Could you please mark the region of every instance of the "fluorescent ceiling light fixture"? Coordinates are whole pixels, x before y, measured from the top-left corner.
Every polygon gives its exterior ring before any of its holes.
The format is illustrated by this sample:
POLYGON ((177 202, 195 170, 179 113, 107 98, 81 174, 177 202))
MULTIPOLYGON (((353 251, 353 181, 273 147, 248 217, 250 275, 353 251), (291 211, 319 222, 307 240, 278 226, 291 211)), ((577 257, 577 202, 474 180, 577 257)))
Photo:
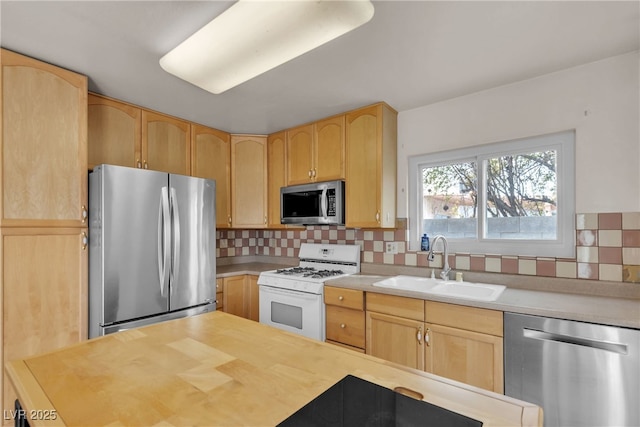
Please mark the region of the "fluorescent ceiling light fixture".
POLYGON ((374 8, 370 0, 349 0, 345 1, 327 0, 240 0, 160 59, 160 65, 166 71, 203 89, 215 94, 219 94, 336 38, 368 22, 373 17, 374 8))

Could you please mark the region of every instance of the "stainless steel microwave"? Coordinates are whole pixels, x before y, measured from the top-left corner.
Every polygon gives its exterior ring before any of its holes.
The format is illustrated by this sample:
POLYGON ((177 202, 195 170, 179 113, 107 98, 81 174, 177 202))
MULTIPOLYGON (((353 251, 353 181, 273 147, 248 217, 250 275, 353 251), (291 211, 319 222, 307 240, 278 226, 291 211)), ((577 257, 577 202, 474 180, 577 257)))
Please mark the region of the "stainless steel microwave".
POLYGON ((294 186, 282 187, 280 193, 281 224, 290 224, 315 225, 322 224, 338 224, 343 225, 345 220, 344 193, 345 181, 328 181, 294 186))

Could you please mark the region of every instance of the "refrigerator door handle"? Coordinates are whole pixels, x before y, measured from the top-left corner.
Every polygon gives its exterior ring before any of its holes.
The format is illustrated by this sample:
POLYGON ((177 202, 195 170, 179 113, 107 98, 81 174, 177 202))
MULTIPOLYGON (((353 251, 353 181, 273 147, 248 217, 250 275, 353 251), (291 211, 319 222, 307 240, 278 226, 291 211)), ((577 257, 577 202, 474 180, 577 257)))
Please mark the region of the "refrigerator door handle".
POLYGON ((161 198, 159 207, 158 222, 158 267, 160 290, 161 296, 165 297, 164 290, 169 277, 167 274, 167 267, 170 261, 169 257, 170 253, 170 243, 169 241, 171 232, 169 219, 170 215, 169 202, 167 187, 163 187, 161 191, 161 198))
POLYGON ((180 222, 178 198, 175 188, 171 187, 171 218, 173 233, 172 240, 173 246, 171 258, 171 283, 174 283, 175 279, 179 277, 180 259, 180 243, 181 237, 180 222))

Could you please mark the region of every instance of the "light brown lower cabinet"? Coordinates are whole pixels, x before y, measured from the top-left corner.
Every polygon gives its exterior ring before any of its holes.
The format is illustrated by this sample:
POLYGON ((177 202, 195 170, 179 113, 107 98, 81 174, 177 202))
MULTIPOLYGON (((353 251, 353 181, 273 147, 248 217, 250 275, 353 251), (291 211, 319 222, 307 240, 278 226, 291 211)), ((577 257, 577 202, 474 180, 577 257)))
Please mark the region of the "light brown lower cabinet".
MULTIPOLYGON (((87 339, 88 332, 87 297, 87 271, 88 259, 86 243, 87 229, 77 228, 4 228, 1 233, 2 307, 2 365, 11 360, 20 359, 61 348, 87 339)), ((2 370, 3 407, 5 414, 12 409, 16 394, 2 370)))
POLYGON ((223 282, 224 282, 222 278, 218 278, 217 280, 216 278, 216 310, 224 311, 223 308, 223 291, 224 287, 223 282))
POLYGON ((222 280, 223 289, 222 294, 222 311, 255 321, 259 321, 259 289, 257 283, 258 276, 252 275, 240 275, 222 278, 217 280, 222 280))
POLYGON ((356 351, 364 353, 365 345, 365 326, 364 295, 363 291, 324 286, 324 299, 326 307, 326 342, 341 346, 356 351))
POLYGON ((366 293, 366 353, 387 360, 499 393, 504 393, 503 374, 503 351, 502 312, 498 311, 373 293, 366 293))

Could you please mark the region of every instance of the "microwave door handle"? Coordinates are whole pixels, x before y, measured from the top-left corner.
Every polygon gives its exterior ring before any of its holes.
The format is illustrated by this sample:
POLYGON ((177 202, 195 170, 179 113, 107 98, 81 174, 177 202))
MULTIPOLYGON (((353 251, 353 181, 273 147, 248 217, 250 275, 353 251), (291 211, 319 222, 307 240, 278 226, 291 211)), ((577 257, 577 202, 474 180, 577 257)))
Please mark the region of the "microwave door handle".
POLYGON ((321 202, 321 212, 324 219, 327 219, 327 207, 328 203, 327 198, 327 187, 324 187, 322 191, 321 202))

